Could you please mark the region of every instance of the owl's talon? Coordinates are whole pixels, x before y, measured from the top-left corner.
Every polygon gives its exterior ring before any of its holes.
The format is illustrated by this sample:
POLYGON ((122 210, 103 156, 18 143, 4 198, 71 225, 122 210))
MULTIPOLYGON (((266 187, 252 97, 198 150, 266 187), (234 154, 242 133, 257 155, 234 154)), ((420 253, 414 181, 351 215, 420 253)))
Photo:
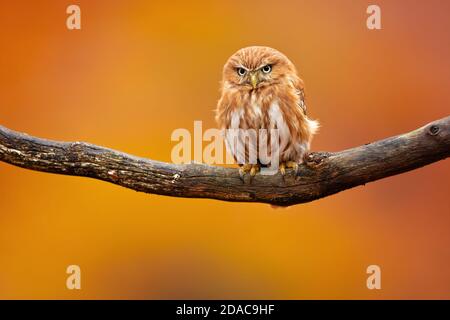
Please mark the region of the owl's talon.
POLYGON ((250 170, 250 176, 253 177, 257 174, 256 173, 260 171, 260 166, 257 164, 254 165, 253 164, 250 170))
POLYGON ((291 161, 289 162, 288 162, 287 166, 293 169, 293 170, 295 174, 296 175, 297 175, 299 168, 299 164, 296 162, 291 161))
POLYGON ((282 176, 284 176, 286 173, 286 164, 283 162, 282 162, 279 167, 279 170, 282 176))
POLYGON ((257 174, 256 173, 260 171, 260 166, 257 164, 243 164, 239 169, 239 174, 242 180, 243 180, 246 173, 249 173, 251 177, 253 177, 257 174))
POLYGON ((299 167, 298 163, 294 161, 287 161, 285 162, 281 162, 279 166, 279 170, 282 176, 285 176, 286 172, 286 168, 292 168, 295 173, 295 175, 297 175, 299 167))
POLYGON ((250 170, 250 166, 251 165, 245 164, 241 166, 240 165, 239 171, 239 175, 241 179, 242 180, 244 181, 245 174, 250 170))
POLYGON ((245 173, 240 167, 239 169, 239 176, 241 181, 244 182, 245 173))

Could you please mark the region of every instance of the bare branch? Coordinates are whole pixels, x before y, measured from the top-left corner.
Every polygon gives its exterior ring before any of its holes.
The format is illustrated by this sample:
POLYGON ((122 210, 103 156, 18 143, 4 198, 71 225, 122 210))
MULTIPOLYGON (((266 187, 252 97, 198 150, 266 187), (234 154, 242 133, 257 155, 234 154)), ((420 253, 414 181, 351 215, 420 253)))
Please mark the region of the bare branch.
POLYGON ((269 176, 258 175, 251 181, 241 181, 237 169, 210 166, 199 164, 176 165, 140 158, 102 147, 82 142, 58 142, 34 137, 19 133, 0 126, 0 160, 13 165, 33 170, 68 175, 82 176, 106 181, 141 192, 170 196, 193 198, 206 198, 229 201, 270 203, 276 205, 285 206, 308 202, 360 185, 421 167, 448 157, 450 153, 450 116, 430 123, 411 132, 354 148, 335 153, 321 152, 310 154, 304 164, 300 166, 298 177, 291 171, 283 178, 280 174, 269 176))

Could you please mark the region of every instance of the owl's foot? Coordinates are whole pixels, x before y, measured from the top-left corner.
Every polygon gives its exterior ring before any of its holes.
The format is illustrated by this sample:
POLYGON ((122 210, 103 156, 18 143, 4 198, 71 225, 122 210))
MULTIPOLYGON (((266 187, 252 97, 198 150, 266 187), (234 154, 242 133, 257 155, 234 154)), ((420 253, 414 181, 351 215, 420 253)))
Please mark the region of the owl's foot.
POLYGON ((286 168, 291 168, 294 170, 295 174, 297 174, 299 166, 297 162, 291 161, 284 161, 286 162, 281 162, 279 166, 279 170, 282 176, 284 176, 286 173, 286 168))
POLYGON ((253 177, 257 174, 256 173, 260 171, 260 165, 258 164, 243 164, 239 169, 239 174, 242 179, 244 177, 246 173, 249 173, 251 177, 253 177))

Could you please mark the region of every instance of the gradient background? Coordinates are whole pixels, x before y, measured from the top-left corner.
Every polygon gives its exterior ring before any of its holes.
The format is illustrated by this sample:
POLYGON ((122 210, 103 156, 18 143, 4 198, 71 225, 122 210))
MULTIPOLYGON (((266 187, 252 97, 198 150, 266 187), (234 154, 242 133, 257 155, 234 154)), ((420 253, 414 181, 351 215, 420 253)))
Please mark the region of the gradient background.
MULTIPOLYGON (((223 64, 235 50, 248 45, 268 45, 281 50, 296 64, 306 84, 310 116, 320 120, 323 128, 313 143, 313 150, 340 150, 408 131, 448 115, 450 76, 450 1, 375 1, 382 9, 382 31, 370 31, 365 26, 369 1, 236 1, 208 2, 96 1, 2 1, 0 5, 0 124, 15 130, 57 140, 82 140, 157 160, 170 161, 171 133, 176 128, 193 128, 193 120, 202 120, 205 128, 214 127, 213 116, 223 64), (67 31, 65 9, 70 4, 80 4, 82 12, 82 31, 67 31)), ((266 205, 172 198, 143 194, 99 181, 29 171, 0 163, 0 298, 277 298, 296 299, 325 298, 450 298, 450 241, 449 160, 309 203, 277 211, 266 205), (382 291, 366 289, 366 267, 372 263, 382 266, 382 291), (67 291, 65 269, 70 264, 80 265, 82 272, 82 290, 67 291)))

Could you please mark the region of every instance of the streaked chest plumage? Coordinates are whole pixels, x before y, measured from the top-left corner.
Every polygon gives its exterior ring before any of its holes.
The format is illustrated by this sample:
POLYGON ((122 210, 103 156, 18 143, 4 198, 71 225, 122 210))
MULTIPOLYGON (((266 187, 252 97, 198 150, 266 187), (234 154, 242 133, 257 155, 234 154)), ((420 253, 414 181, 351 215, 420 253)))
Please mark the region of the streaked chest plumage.
MULTIPOLYGON (((234 97, 229 97, 231 106, 225 116, 224 129, 237 129, 244 130, 239 134, 237 142, 243 151, 247 147, 244 158, 248 160, 248 150, 256 148, 260 148, 261 144, 265 143, 268 151, 267 156, 270 157, 273 146, 271 144, 274 138, 274 130, 276 130, 276 136, 278 143, 277 147, 279 151, 280 161, 285 161, 290 160, 300 162, 303 155, 307 149, 309 143, 306 139, 302 139, 298 115, 300 110, 296 100, 295 92, 292 90, 281 95, 277 95, 271 90, 265 90, 263 91, 253 91, 241 93, 236 92, 234 97), (248 146, 249 139, 246 140, 246 134, 245 130, 254 129, 258 138, 257 142, 258 146, 248 146), (260 139, 261 137, 267 135, 267 139, 260 139), (247 146, 243 145, 247 142, 247 146)), ((239 158, 238 152, 239 148, 233 147, 236 142, 235 132, 225 134, 228 150, 232 153, 235 158, 239 158)), ((258 160, 267 163, 267 159, 261 159, 261 155, 258 153, 258 160)), ((244 155, 240 155, 241 160, 244 155)))

